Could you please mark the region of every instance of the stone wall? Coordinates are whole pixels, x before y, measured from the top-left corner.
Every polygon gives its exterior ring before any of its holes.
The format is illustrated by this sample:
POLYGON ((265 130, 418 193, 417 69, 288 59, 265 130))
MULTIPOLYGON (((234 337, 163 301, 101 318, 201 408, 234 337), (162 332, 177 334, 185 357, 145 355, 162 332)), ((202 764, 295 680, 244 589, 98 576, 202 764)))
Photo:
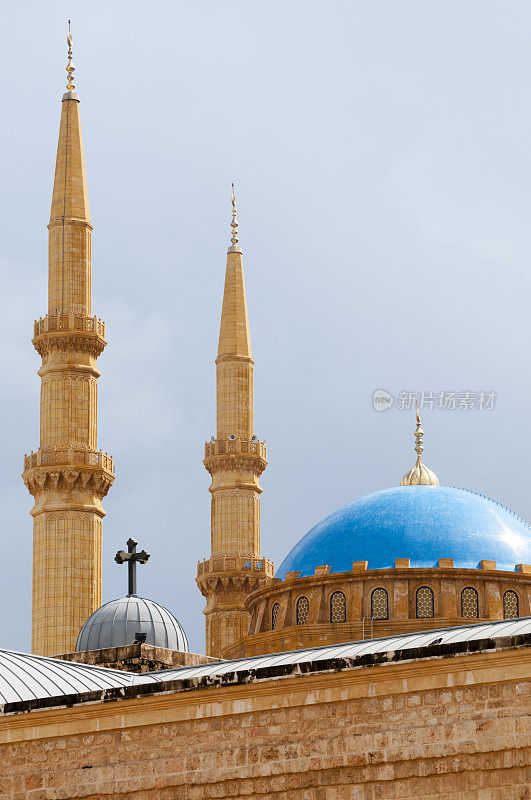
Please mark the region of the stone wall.
POLYGON ((41 709, 0 717, 0 796, 6 800, 70 800, 74 798, 126 800, 208 800, 215 798, 256 798, 282 800, 472 800, 522 800, 529 797, 528 755, 529 717, 528 650, 510 650, 416 659, 340 671, 331 669, 315 674, 291 674, 285 677, 207 688, 203 685, 159 686, 160 694, 105 702, 92 699, 69 708, 41 709))

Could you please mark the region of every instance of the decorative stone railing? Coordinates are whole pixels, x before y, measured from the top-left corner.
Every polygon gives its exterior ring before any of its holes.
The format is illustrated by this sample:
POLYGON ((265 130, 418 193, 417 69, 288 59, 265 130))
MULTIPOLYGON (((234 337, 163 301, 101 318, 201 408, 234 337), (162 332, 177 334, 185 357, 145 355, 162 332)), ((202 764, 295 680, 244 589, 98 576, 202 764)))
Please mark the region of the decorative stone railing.
POLYGON ((256 455, 266 461, 266 447, 265 443, 257 440, 247 439, 216 439, 213 441, 205 443, 205 459, 227 454, 234 455, 256 455))
POLYGON ((34 326, 34 338, 49 332, 64 331, 72 331, 96 333, 100 337, 105 338, 105 324, 100 318, 94 317, 88 317, 74 312, 67 314, 56 314, 48 315, 35 321, 34 326))
POLYGON ((90 466, 99 467, 111 473, 114 473, 113 457, 102 451, 94 451, 72 448, 68 449, 41 450, 24 456, 24 471, 43 466, 63 465, 80 466, 90 466))
POLYGON ((253 557, 246 558, 242 556, 229 553, 220 553, 212 555, 210 559, 206 559, 198 562, 198 568, 197 572, 198 576, 212 573, 238 571, 246 571, 262 573, 269 577, 274 576, 274 562, 268 559, 253 557))

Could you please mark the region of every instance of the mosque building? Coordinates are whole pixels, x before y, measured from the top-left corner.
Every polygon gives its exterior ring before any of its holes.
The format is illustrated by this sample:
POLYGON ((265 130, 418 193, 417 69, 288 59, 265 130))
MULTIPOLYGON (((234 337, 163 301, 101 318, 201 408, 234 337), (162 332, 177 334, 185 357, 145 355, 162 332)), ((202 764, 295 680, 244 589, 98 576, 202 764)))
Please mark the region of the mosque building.
POLYGON ((422 460, 424 434, 417 409, 414 464, 397 485, 354 500, 316 524, 290 551, 276 570, 260 538, 260 476, 267 465, 266 445, 254 433, 253 359, 234 191, 216 367, 217 432, 205 445, 203 464, 211 477, 211 552, 198 562, 196 582, 205 600, 205 655, 189 653, 186 633, 171 611, 137 593, 137 569, 151 557, 132 537, 114 560, 128 568, 128 594, 102 605, 102 503, 115 478, 113 459, 97 444, 97 359, 106 345, 105 326, 91 308, 91 226, 78 97, 73 78, 72 38, 68 33, 67 92, 63 95, 49 229, 48 314, 35 322, 32 342, 41 358, 40 446, 24 458, 23 480, 33 498, 32 654, 0 650, 0 757, 0 798, 38 800, 85 797, 161 800, 173 798, 255 797, 303 800, 431 798, 494 800, 526 797, 526 697, 531 639, 531 538, 529 525, 501 504, 474 492, 444 485, 422 460))

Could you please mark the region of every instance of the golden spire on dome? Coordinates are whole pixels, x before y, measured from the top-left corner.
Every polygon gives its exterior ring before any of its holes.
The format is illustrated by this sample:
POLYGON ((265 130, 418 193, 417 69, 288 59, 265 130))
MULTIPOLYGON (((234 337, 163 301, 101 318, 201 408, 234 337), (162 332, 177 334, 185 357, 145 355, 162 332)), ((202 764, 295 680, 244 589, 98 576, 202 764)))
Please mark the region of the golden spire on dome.
POLYGON ((68 52, 68 63, 66 68, 67 74, 67 91, 70 93, 74 92, 75 89, 73 73, 75 70, 72 59, 73 59, 72 46, 73 41, 70 30, 70 20, 68 20, 68 32, 67 36, 68 52))
POLYGON ((435 473, 425 466, 422 461, 421 455, 424 449, 422 440, 424 432, 421 426, 418 404, 416 405, 416 428, 414 436, 415 438, 415 450, 417 454, 417 459, 416 463, 403 477, 400 484, 401 486, 418 485, 439 485, 439 481, 435 473))

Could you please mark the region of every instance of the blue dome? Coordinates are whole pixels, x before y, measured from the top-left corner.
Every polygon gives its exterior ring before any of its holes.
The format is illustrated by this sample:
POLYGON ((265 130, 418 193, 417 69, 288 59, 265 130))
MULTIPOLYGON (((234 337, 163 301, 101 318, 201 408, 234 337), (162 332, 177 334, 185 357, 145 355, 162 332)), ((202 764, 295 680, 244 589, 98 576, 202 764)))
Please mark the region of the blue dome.
POLYGON ((411 567, 435 567, 439 558, 453 558, 454 568, 477 568, 480 560, 496 560, 497 569, 514 571, 516 563, 531 563, 531 530, 528 524, 504 506, 479 494, 447 486, 419 486, 394 487, 366 495, 338 509, 310 530, 294 547, 277 570, 276 577, 283 580, 288 572, 300 571, 303 576, 313 575, 317 565, 331 565, 331 572, 351 571, 353 561, 368 561, 368 569, 374 569, 394 567, 396 558, 409 558, 411 567))

